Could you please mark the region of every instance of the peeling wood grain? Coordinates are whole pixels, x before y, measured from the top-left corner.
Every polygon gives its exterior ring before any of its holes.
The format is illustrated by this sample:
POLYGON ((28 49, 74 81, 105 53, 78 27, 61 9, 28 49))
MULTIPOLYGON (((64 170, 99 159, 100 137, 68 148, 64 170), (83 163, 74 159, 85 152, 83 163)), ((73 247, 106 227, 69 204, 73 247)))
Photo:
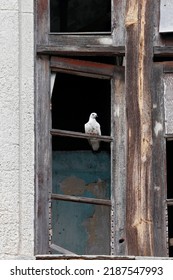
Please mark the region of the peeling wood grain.
POLYGON ((128 254, 133 254, 143 256, 149 256, 153 255, 153 231, 152 208, 152 181, 151 177, 152 171, 152 127, 151 104, 151 87, 150 83, 151 71, 151 63, 148 62, 152 60, 152 18, 151 14, 152 9, 152 5, 151 1, 132 1, 127 1, 126 20, 127 35, 126 78, 127 110, 127 123, 128 127, 127 132, 128 141, 127 160, 127 216, 127 229, 126 233, 127 237, 127 248, 128 254))
POLYGON ((128 0, 127 2, 126 11, 125 24, 126 28, 130 26, 138 23, 138 0, 128 0))

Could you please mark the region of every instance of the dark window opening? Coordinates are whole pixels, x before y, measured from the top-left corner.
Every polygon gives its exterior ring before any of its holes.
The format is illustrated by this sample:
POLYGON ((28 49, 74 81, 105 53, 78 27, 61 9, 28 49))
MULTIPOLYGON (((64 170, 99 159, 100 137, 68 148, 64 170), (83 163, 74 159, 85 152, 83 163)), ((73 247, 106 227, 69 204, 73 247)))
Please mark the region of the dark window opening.
MULTIPOLYGON (((110 80, 90 78, 60 73, 57 72, 52 96, 52 128, 57 129, 80 132, 84 133, 84 124, 88 122, 90 113, 96 112, 98 116, 97 120, 101 126, 101 134, 106 136, 110 136, 111 106, 111 96, 110 92, 111 92, 110 80)), ((67 137, 60 137, 54 136, 52 139, 53 150, 91 150, 91 146, 89 144, 87 139, 83 139, 67 137)), ((109 150, 110 144, 105 142, 100 142, 101 150, 109 150)))
POLYGON ((50 32, 57 32, 55 33, 62 32, 111 32, 111 0, 50 0, 50 32))
MULTIPOLYGON (((87 139, 69 137, 70 136, 52 136, 52 192, 51 196, 52 200, 51 206, 52 212, 52 223, 51 253, 56 254, 62 253, 62 250, 76 254, 105 255, 110 255, 110 240, 111 236, 110 231, 111 187, 110 143, 101 142, 99 151, 94 153, 87 139)), ((84 124, 88 122, 90 113, 96 112, 98 116, 97 120, 101 126, 101 131, 102 135, 110 136, 111 132, 111 84, 109 79, 101 79, 90 77, 74 75, 63 73, 56 73, 52 96, 52 128, 67 132, 77 132, 84 133, 84 124)))
POLYGON ((167 141, 167 198, 169 199, 173 199, 173 163, 172 165, 173 157, 173 141, 167 141))
POLYGON ((167 141, 167 195, 168 213, 168 229, 169 247, 169 256, 172 257, 173 257, 173 166, 172 162, 173 156, 173 141, 167 141))

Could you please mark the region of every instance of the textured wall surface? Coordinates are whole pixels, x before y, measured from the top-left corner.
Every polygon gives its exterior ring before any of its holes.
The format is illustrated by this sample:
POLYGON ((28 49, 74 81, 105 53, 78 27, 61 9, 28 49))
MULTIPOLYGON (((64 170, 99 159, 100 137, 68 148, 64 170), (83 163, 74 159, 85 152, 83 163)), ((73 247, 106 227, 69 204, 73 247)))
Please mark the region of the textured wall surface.
POLYGON ((32 258, 34 253, 34 34, 33 30, 34 26, 33 4, 33 0, 0 0, 0 20, 1 24, 0 33, 0 107, 0 199, 0 259, 32 258))

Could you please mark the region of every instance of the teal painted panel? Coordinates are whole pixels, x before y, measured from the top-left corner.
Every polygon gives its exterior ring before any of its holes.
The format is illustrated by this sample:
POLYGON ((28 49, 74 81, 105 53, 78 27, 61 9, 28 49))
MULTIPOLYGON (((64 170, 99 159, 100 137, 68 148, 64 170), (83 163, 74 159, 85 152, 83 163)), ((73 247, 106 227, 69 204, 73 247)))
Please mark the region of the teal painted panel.
MULTIPOLYGON (((79 203, 58 201, 52 201, 52 242, 69 250, 77 254, 110 254, 110 207, 79 203)), ((110 155, 106 152, 94 153, 91 151, 57 151, 53 153, 53 193, 65 194, 70 195, 88 197, 108 199, 110 198, 110 155)))

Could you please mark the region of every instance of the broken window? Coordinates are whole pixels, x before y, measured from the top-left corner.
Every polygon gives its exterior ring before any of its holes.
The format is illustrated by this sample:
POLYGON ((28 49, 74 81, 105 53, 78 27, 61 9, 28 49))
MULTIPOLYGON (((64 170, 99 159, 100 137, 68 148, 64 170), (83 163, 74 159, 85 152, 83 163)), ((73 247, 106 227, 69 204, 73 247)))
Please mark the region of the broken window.
MULTIPOLYGON (((110 76, 106 76, 105 65, 100 63, 96 63, 71 59, 58 58, 52 60, 53 69, 59 71, 53 73, 52 78, 53 83, 52 90, 52 132, 52 192, 51 196, 52 204, 52 238, 50 246, 52 253, 62 253, 67 252, 71 254, 99 254, 97 255, 105 254, 110 255, 111 251, 110 244, 111 234, 111 166, 110 162, 111 156, 111 150, 110 146, 111 140, 110 122, 111 118, 111 85, 110 76), (94 153, 84 133, 84 124, 88 121, 90 113, 95 112, 98 114, 98 121, 101 126, 101 132, 106 141, 101 141, 99 150, 94 153), (71 66, 70 73, 62 73, 62 63, 68 64, 67 70, 71 66), (76 64, 79 68, 77 72, 76 64)), ((107 69, 111 68, 107 65, 107 69)))
POLYGON ((50 0, 50 32, 62 33, 67 32, 73 33, 76 32, 111 32, 111 1, 109 0, 80 0, 50 0))

